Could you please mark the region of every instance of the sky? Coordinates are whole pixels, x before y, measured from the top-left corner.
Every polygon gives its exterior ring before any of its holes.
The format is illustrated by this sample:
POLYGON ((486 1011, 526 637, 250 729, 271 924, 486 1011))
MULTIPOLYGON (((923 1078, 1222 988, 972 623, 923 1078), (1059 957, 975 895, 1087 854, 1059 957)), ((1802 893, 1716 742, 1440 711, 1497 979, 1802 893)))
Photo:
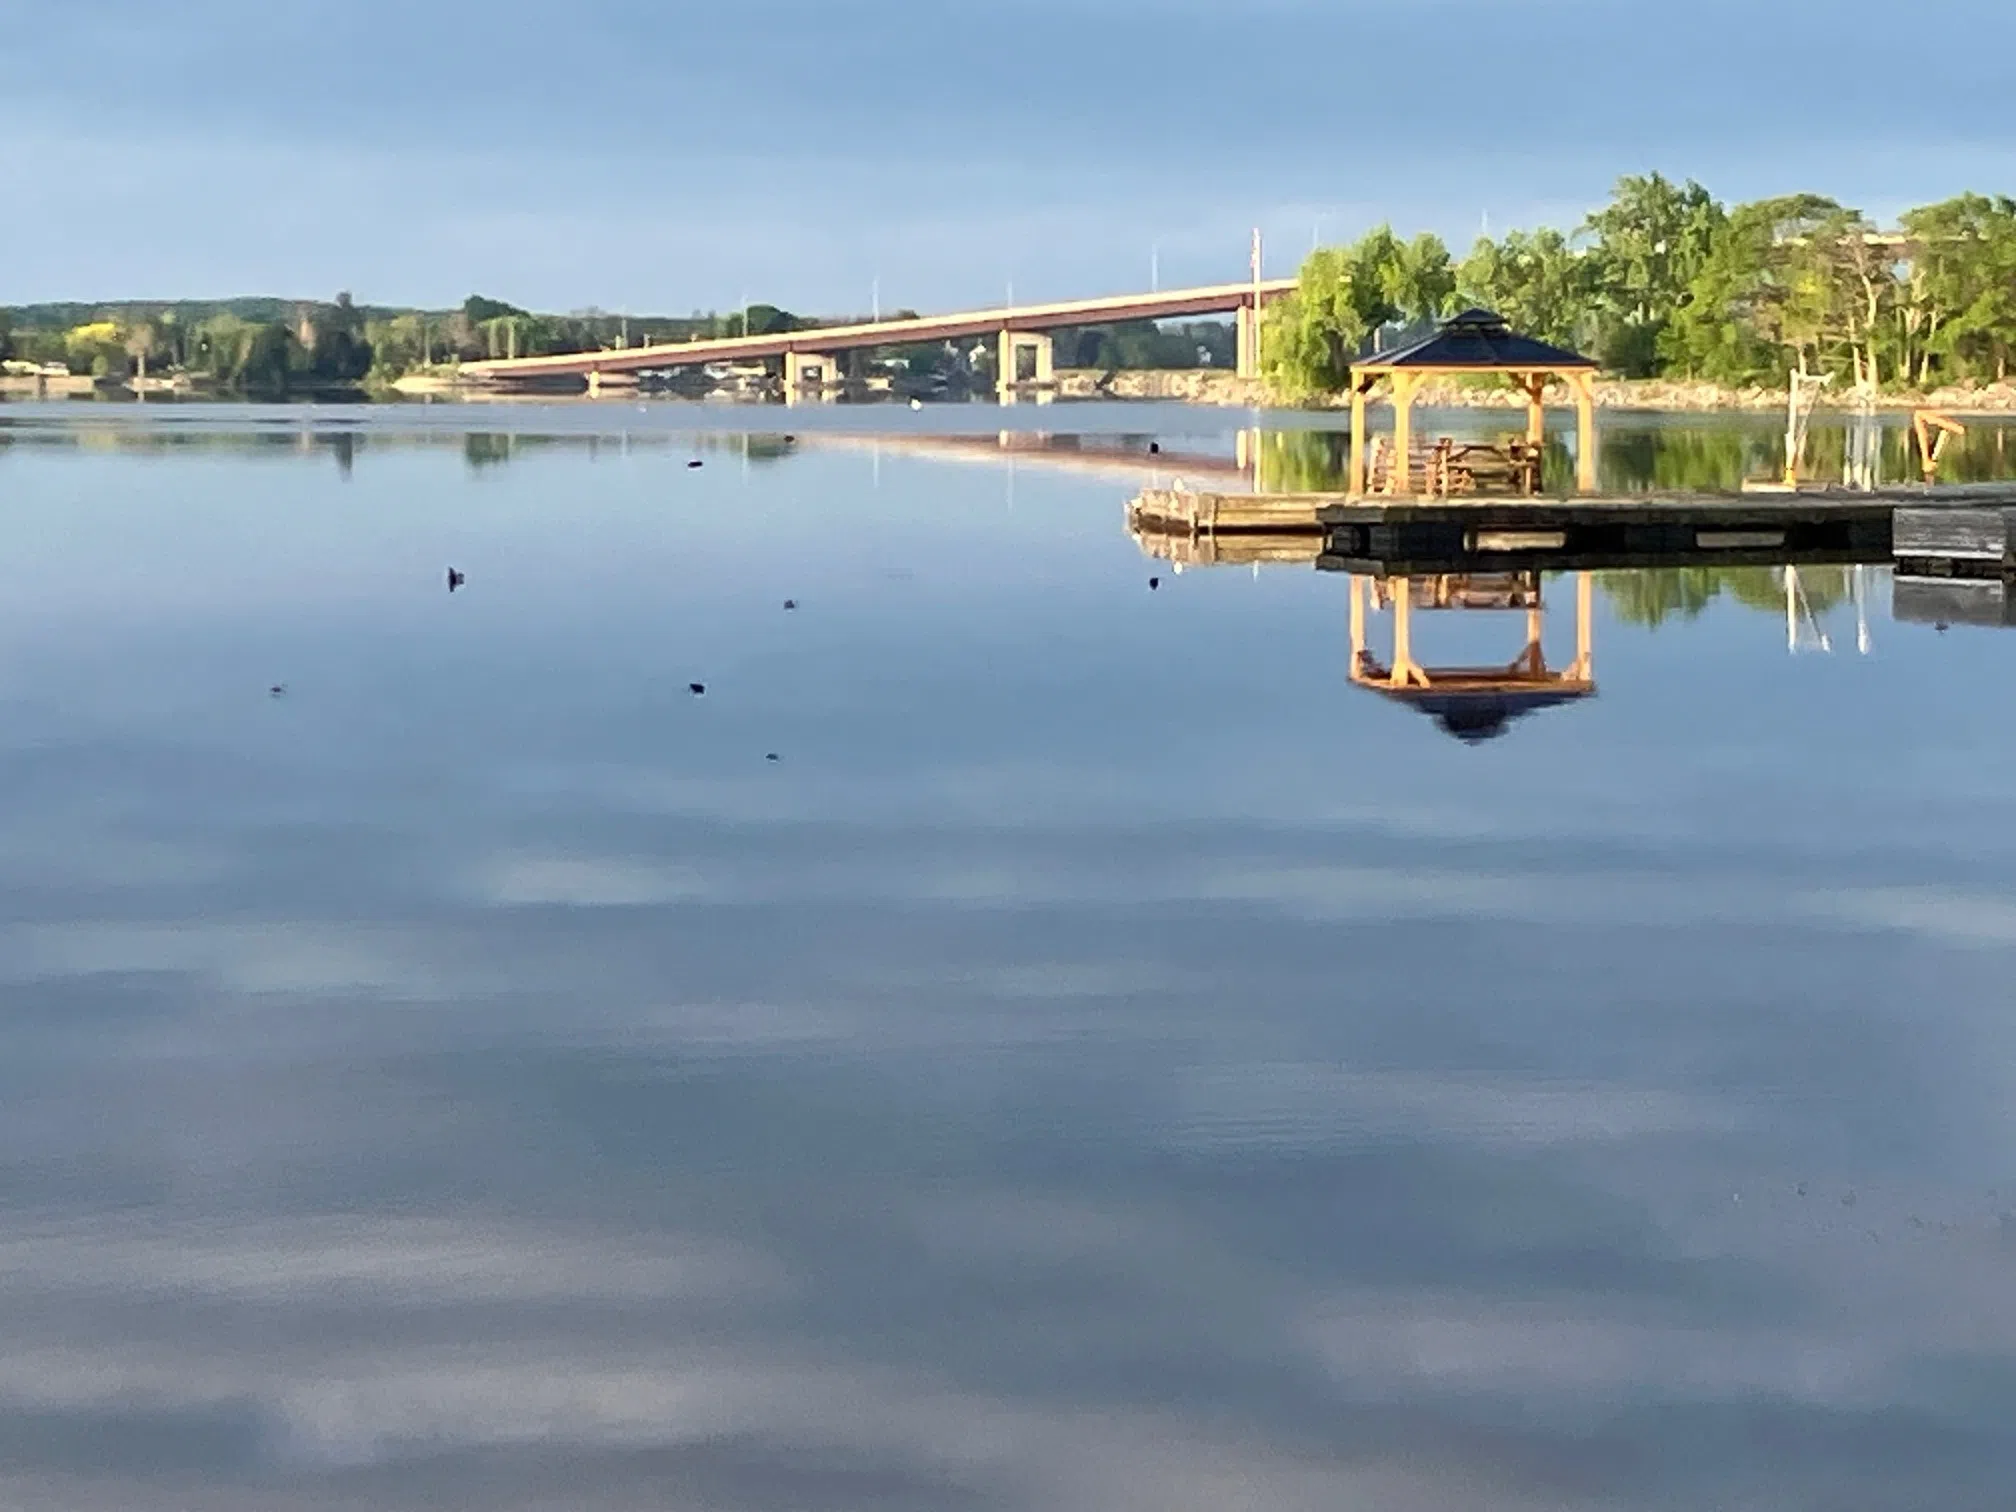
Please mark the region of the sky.
POLYGON ((173 5, 12 0, 0 10, 0 200, 10 224, 0 302, 272 294, 447 305, 476 290, 534 308, 680 313, 762 300, 821 315, 901 305, 924 310, 1244 277, 1249 227, 1264 229, 1270 271, 1288 272, 1315 239, 1343 240, 1383 221, 1468 244, 1482 227, 1575 222, 1626 172, 1698 178, 1728 200, 1814 188, 1878 215, 1959 191, 2016 188, 2016 121, 1995 107, 2016 28, 2007 0, 1927 0, 1904 13, 1871 0, 1410 0, 879 0, 654 0, 557 7, 520 0, 183 1, 173 5))

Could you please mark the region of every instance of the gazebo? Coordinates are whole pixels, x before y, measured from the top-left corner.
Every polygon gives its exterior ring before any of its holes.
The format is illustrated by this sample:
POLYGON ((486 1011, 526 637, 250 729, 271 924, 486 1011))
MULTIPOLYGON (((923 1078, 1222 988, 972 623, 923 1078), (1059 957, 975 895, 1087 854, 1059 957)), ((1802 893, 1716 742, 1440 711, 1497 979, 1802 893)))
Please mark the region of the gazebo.
POLYGON ((1489 374, 1507 376, 1527 397, 1527 443, 1537 451, 1544 438, 1543 390, 1550 376, 1567 381, 1577 408, 1577 489, 1587 493, 1596 487, 1594 420, 1594 360, 1510 330, 1506 320, 1491 311, 1471 308, 1445 321, 1430 335, 1406 346, 1354 361, 1351 374, 1351 434, 1349 493, 1362 498, 1367 484, 1365 411, 1368 397, 1382 378, 1388 382, 1394 413, 1394 471, 1391 492, 1402 495, 1412 493, 1411 406, 1421 383, 1429 378, 1489 374))
POLYGON ((1540 573, 1522 573, 1374 579, 1355 574, 1350 579, 1350 682, 1431 716, 1446 732, 1470 745, 1502 734, 1513 719, 1531 712, 1588 697, 1595 692, 1592 638, 1592 578, 1587 571, 1576 574, 1576 654, 1567 666, 1558 670, 1548 667, 1542 641, 1544 606, 1540 573), (1525 645, 1510 663, 1495 666, 1429 667, 1414 659, 1410 619, 1414 610, 1524 610, 1526 621, 1525 645), (1390 662, 1381 663, 1367 646, 1367 598, 1372 608, 1390 607, 1393 615, 1393 648, 1390 662))

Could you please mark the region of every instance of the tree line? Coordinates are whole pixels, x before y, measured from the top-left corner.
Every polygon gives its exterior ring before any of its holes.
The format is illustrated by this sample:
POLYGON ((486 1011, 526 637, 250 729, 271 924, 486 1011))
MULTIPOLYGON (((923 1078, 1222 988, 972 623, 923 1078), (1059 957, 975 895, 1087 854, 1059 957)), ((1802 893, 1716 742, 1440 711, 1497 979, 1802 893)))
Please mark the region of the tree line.
POLYGON ((0 309, 0 360, 108 379, 177 374, 225 392, 277 395, 392 381, 407 373, 460 361, 580 351, 658 342, 797 329, 812 323, 776 306, 757 304, 729 314, 633 317, 592 310, 569 315, 543 315, 476 293, 459 308, 440 311, 359 306, 346 292, 329 301, 240 300, 31 305, 0 309))
POLYGON ((1728 385, 1783 385, 1791 372, 1825 376, 1856 392, 2007 380, 2016 336, 2016 200, 1969 193, 1907 211, 1891 229, 1828 197, 1804 192, 1727 206, 1696 182, 1675 183, 1656 173, 1619 179, 1610 201, 1569 232, 1545 227, 1480 238, 1461 261, 1431 232, 1405 240, 1383 225, 1351 245, 1318 249, 1302 265, 1296 290, 1270 308, 1263 327, 1263 370, 1284 397, 1306 398, 1346 388, 1353 358, 1392 345, 1466 305, 1491 307, 1524 333, 1587 353, 1620 377, 1701 379, 1728 385))

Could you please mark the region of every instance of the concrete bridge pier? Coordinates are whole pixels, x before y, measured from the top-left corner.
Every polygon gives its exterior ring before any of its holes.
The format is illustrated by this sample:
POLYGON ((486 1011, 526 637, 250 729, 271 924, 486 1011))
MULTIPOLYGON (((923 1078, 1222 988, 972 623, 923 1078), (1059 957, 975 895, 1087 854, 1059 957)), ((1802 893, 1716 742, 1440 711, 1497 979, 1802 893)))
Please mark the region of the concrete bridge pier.
POLYGON ((835 355, 806 352, 788 351, 783 354, 783 384, 786 403, 796 403, 808 393, 822 393, 826 390, 839 387, 845 381, 845 370, 841 358, 835 355))
POLYGON ((1048 334, 1003 329, 999 336, 997 375, 997 395, 1006 402, 1011 402, 1022 388, 1049 389, 1055 384, 1054 341, 1048 334), (1025 373, 1024 354, 1030 356, 1025 373))
POLYGON ((1260 322, 1258 308, 1252 304, 1242 304, 1235 310, 1236 376, 1243 379, 1253 379, 1259 376, 1260 322))

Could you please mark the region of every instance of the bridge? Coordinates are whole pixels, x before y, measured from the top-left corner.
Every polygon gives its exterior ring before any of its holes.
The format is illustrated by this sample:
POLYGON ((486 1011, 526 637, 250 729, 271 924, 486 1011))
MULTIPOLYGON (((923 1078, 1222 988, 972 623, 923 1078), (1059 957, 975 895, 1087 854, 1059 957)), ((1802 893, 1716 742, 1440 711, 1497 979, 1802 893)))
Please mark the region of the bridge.
POLYGON ((1258 306, 1295 288, 1293 278, 1244 282, 819 327, 790 331, 571 353, 465 362, 457 370, 464 380, 487 383, 585 378, 590 393, 598 392, 603 375, 672 370, 710 363, 782 359, 786 395, 804 388, 830 386, 843 378, 842 352, 990 336, 999 340, 998 378, 1003 389, 1050 384, 1055 372, 1050 332, 1077 327, 1208 314, 1233 314, 1237 331, 1237 372, 1247 378, 1258 375, 1258 306))

